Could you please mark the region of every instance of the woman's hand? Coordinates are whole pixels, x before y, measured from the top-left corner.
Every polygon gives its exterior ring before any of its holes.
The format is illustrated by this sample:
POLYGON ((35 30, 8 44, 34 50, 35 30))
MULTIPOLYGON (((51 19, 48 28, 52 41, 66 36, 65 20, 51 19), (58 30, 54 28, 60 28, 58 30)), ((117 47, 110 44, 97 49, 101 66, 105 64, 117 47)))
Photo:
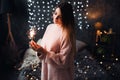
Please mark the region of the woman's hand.
POLYGON ((29 42, 30 47, 35 51, 39 52, 43 52, 42 51, 43 48, 35 42, 33 40, 29 42))
POLYGON ((43 55, 47 55, 48 52, 42 47, 32 40, 32 41, 29 42, 29 44, 34 51, 37 51, 38 55, 37 53, 38 56, 42 54, 43 55))

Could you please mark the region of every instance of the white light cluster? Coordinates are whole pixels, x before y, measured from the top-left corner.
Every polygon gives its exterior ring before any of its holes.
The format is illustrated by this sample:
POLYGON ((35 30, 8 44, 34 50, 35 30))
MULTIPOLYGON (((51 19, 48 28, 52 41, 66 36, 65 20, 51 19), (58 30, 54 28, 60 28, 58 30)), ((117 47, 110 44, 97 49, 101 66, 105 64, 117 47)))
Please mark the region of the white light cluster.
MULTIPOLYGON (((28 7, 29 17, 28 24, 29 22, 29 27, 35 26, 39 29, 45 29, 48 24, 52 23, 52 17, 51 19, 52 13, 54 10, 56 6, 56 5, 60 3, 60 0, 51 0, 53 1, 49 0, 51 1, 47 0, 28 0, 28 5, 27 3, 28 7)), ((73 11, 76 21, 77 24, 78 22, 77 27, 82 30, 83 29, 88 29, 89 27, 89 25, 87 21, 87 14, 88 16, 87 9, 88 5, 89 7, 88 3, 89 5, 89 0, 80 0, 76 1, 68 1, 69 4, 70 2, 73 6, 74 10, 74 13, 73 11)))
POLYGON ((29 16, 28 23, 30 28, 34 26, 38 29, 40 30, 41 29, 45 29, 48 24, 52 23, 52 17, 51 19, 52 13, 52 12, 57 4, 61 1, 59 0, 55 0, 51 1, 47 0, 49 1, 43 0, 28 0, 27 3, 28 1, 27 6, 28 4, 28 10, 29 16))
POLYGON ((85 30, 89 28, 90 26, 87 20, 87 16, 88 14, 87 9, 89 6, 89 0, 80 0, 71 2, 69 0, 69 3, 73 4, 74 12, 73 12, 76 20, 77 26, 77 28, 78 26, 80 30, 85 30))

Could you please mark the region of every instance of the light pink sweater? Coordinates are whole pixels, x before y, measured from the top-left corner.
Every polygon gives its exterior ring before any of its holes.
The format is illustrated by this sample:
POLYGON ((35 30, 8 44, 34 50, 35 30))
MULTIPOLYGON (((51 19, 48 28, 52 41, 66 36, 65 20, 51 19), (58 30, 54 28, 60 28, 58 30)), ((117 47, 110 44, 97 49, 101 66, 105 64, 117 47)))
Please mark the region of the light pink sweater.
POLYGON ((42 55, 38 57, 42 60, 41 80, 73 80, 74 70, 73 71, 74 63, 73 64, 74 57, 72 52, 71 54, 71 46, 72 46, 70 42, 71 41, 68 41, 62 31, 63 31, 61 27, 60 27, 55 24, 49 24, 47 28, 41 42, 41 46, 48 51, 47 55, 46 56, 42 56, 42 55))

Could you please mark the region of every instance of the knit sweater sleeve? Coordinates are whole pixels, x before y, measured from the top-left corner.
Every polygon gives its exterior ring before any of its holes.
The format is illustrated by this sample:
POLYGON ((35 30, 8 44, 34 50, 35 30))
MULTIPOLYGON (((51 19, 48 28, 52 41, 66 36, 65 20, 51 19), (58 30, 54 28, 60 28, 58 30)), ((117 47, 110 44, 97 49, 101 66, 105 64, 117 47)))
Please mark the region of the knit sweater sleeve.
POLYGON ((71 49, 71 45, 70 41, 65 38, 67 37, 62 37, 60 40, 60 51, 57 53, 56 53, 53 51, 48 51, 47 55, 46 56, 46 62, 50 63, 50 64, 55 66, 59 68, 65 68, 69 67, 70 56, 72 55, 70 55, 71 49))

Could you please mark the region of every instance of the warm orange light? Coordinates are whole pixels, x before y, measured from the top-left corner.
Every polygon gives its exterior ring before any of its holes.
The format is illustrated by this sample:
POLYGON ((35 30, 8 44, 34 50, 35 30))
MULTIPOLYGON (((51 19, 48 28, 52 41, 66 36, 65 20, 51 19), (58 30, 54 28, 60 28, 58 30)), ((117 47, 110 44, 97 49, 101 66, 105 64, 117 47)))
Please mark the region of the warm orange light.
POLYGON ((102 24, 101 22, 96 22, 94 25, 96 29, 101 29, 103 25, 102 24))
POLYGON ((88 13, 88 18, 91 19, 99 19, 97 18, 101 17, 101 13, 99 12, 92 12, 88 11, 89 15, 88 13))

